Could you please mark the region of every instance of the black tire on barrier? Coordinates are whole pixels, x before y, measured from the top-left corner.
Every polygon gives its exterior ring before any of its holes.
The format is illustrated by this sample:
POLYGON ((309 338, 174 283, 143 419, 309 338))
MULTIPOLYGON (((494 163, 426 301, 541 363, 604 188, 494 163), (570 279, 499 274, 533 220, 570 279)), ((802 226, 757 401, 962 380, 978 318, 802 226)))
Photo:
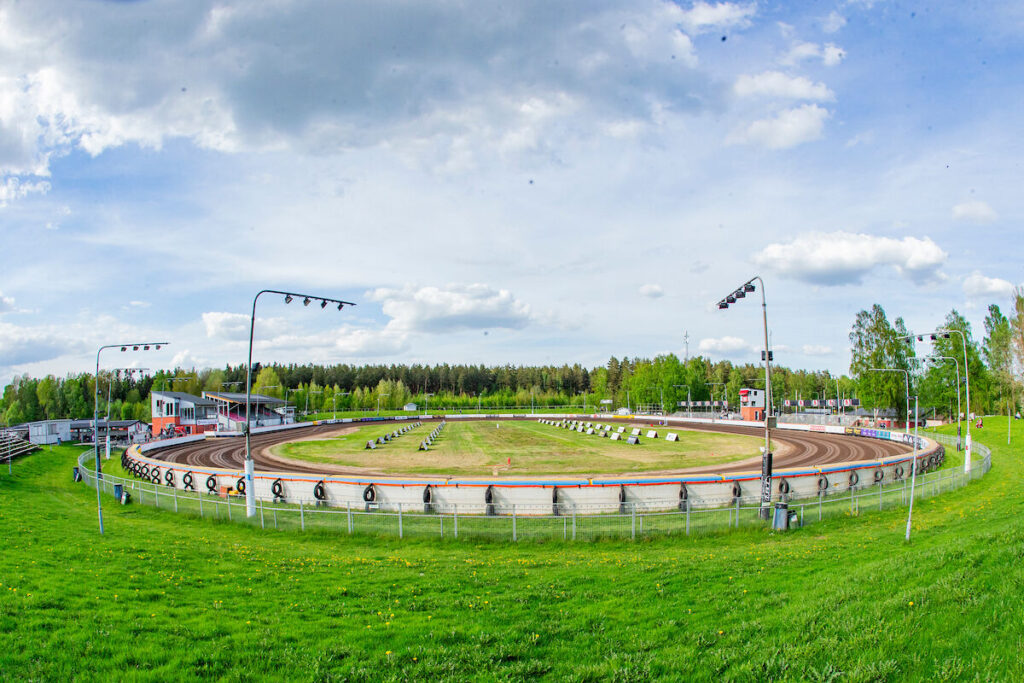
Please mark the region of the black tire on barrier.
POLYGON ((364 490, 362 495, 365 502, 374 502, 376 498, 376 491, 373 484, 368 484, 364 490))
POLYGON ((823 491, 827 489, 829 484, 828 478, 823 475, 819 477, 817 484, 819 491, 823 491))
POLYGON ((156 484, 160 483, 160 472, 159 468, 155 467, 151 470, 151 481, 156 484))
POLYGON ((209 492, 215 492, 218 484, 217 479, 215 475, 209 475, 206 481, 206 487, 209 492))
POLYGON ((432 493, 431 486, 427 485, 424 489, 422 496, 422 502, 429 504, 432 498, 432 493))
POLYGON ((191 471, 187 471, 182 477, 182 481, 183 485, 186 490, 194 490, 194 477, 191 471))
POLYGON ((685 485, 681 483, 680 488, 678 506, 679 511, 686 511, 688 507, 688 490, 685 485))
POLYGON ((313 490, 314 496, 318 501, 326 500, 326 491, 325 486, 323 481, 318 481, 315 486, 313 490))
POLYGON ((165 472, 164 479, 165 483, 169 486, 174 486, 174 471, 170 469, 165 472))
POLYGON ((552 490, 552 512, 554 516, 558 516, 560 514, 558 496, 558 487, 553 485, 552 490))
POLYGON ((849 477, 849 485, 851 488, 855 486, 859 483, 859 473, 856 471, 851 471, 849 477))
POLYGON ((790 485, 787 479, 781 479, 779 483, 778 488, 779 493, 784 494, 788 494, 790 490, 790 485))
POLYGON ((738 481, 734 481, 732 487, 732 498, 736 499, 740 498, 742 494, 742 489, 740 484, 738 481))
POLYGON ((896 465, 893 470, 894 476, 897 479, 902 479, 904 474, 904 470, 902 465, 896 465))
POLYGON ((884 471, 880 468, 874 471, 874 480, 876 483, 881 482, 884 478, 884 471))
POLYGON ((485 513, 489 516, 493 516, 495 513, 493 486, 489 485, 485 491, 484 499, 486 504, 485 509, 485 513))
POLYGON ((277 498, 283 498, 283 483, 281 479, 276 479, 272 484, 272 491, 273 495, 277 498))
POLYGON ((241 494, 245 494, 246 490, 246 483, 244 477, 237 479, 236 486, 236 490, 241 494))
POLYGON ((141 469, 141 475, 144 479, 149 477, 149 466, 146 464, 142 464, 141 469))

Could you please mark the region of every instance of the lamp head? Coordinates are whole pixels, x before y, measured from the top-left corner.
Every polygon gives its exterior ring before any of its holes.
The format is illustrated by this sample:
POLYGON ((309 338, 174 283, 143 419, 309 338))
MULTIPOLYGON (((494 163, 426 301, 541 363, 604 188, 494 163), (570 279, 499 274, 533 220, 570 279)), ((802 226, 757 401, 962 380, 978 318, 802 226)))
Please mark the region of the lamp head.
POLYGON ((745 298, 746 294, 743 290, 744 289, 737 289, 733 294, 734 298, 737 299, 745 298))
POLYGON ((293 300, 293 297, 289 294, 288 293, 285 297, 284 301, 286 304, 290 304, 293 300))
POLYGON ((309 297, 305 297, 303 301, 303 305, 306 306, 307 306, 310 304, 311 300, 309 297))
POLYGON ((328 302, 326 301, 328 300, 322 300, 321 303, 321 309, 323 310, 326 306, 328 302))
POLYGON ((755 285, 751 282, 747 282, 743 287, 743 291, 749 293, 751 293, 755 291, 755 285))
POLYGON ((723 310, 728 308, 728 304, 724 301, 720 301, 719 303, 718 301, 717 307, 719 310, 723 310))
POLYGON ((732 304, 736 303, 736 297, 731 294, 725 298, 725 300, 728 304, 732 304))

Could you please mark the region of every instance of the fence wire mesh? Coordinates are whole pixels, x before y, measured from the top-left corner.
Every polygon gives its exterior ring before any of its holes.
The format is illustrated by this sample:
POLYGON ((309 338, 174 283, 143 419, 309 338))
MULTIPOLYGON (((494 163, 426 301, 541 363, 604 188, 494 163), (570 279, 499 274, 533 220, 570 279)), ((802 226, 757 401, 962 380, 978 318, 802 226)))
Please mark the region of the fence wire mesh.
MULTIPOLYGON (((332 508, 312 499, 286 503, 257 500, 256 515, 247 518, 244 497, 183 490, 142 480, 101 473, 98 479, 92 467, 92 453, 87 451, 79 459, 78 475, 92 488, 99 482, 102 492, 114 497, 116 492, 128 493, 128 503, 147 505, 185 515, 222 520, 269 529, 382 536, 525 541, 586 541, 602 539, 632 539, 656 536, 716 534, 738 529, 764 528, 760 505, 736 499, 715 507, 692 508, 684 501, 672 510, 653 510, 648 506, 625 502, 614 508, 603 506, 597 509, 563 505, 547 505, 544 509, 515 507, 490 516, 479 506, 393 504, 385 508, 359 501, 332 508)), ((907 506, 910 498, 910 480, 907 476, 900 481, 886 484, 866 484, 839 492, 788 500, 788 509, 797 527, 837 517, 856 516, 863 512, 907 506)), ((927 499, 961 487, 989 472, 992 454, 984 444, 974 444, 975 461, 969 473, 961 467, 951 467, 916 476, 915 500, 927 499)), ((955 449, 956 438, 932 435, 933 439, 955 449)))

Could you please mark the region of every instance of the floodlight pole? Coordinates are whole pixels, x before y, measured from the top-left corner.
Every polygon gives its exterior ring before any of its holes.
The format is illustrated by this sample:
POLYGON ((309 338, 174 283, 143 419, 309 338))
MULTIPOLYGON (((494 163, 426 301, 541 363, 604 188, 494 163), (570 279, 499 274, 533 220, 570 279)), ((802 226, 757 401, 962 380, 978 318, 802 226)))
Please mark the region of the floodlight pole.
POLYGON ((762 461, 761 518, 769 519, 771 496, 772 458, 770 443, 770 432, 773 418, 770 414, 772 410, 770 369, 771 357, 767 321, 765 288, 763 280, 760 276, 755 275, 736 290, 719 301, 718 309, 727 309, 730 303, 735 303, 737 299, 745 297, 747 293, 752 293, 755 289, 753 284, 756 279, 760 284, 760 292, 762 296, 762 308, 764 343, 765 381, 765 400, 764 417, 765 443, 762 461))
POLYGON ((915 337, 920 341, 924 341, 924 337, 929 336, 933 342, 939 336, 944 335, 947 339, 951 333, 956 333, 961 337, 963 353, 966 401, 967 407, 967 430, 965 450, 964 473, 969 474, 971 467, 971 443, 970 390, 969 365, 966 350, 966 337, 961 330, 954 328, 945 328, 932 332, 902 337, 900 341, 907 341, 912 344, 915 337))
POLYGON ((251 416, 252 352, 254 334, 255 312, 258 299, 263 293, 284 295, 286 305, 296 297, 303 297, 306 307, 314 299, 321 301, 321 308, 325 308, 327 303, 337 304, 339 312, 346 305, 351 306, 355 303, 330 298, 293 293, 276 290, 265 289, 258 292, 254 297, 251 314, 247 369, 246 395, 245 448, 244 474, 245 484, 246 510, 247 517, 253 517, 256 513, 254 481, 254 463, 251 453, 251 416))
MULTIPOLYGON (((102 536, 104 532, 103 522, 100 479, 102 478, 100 454, 99 455, 98 420, 99 378, 99 368, 100 356, 103 350, 111 348, 120 348, 122 352, 127 352, 129 348, 133 351, 143 350, 148 351, 152 345, 158 350, 162 346, 166 346, 169 342, 146 342, 137 343, 106 345, 100 347, 97 352, 94 391, 94 418, 93 422, 94 430, 95 483, 97 494, 99 532, 102 536)), ((109 434, 109 418, 107 428, 109 434)))

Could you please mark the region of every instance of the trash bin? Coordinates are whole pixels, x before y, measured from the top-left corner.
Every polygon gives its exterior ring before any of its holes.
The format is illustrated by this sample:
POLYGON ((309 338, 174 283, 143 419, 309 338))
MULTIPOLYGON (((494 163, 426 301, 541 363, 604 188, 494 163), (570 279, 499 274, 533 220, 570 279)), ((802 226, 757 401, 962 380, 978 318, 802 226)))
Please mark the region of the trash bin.
POLYGON ((114 484, 114 495, 115 499, 123 505, 126 505, 130 502, 131 498, 128 492, 124 489, 123 485, 119 484, 114 484))
POLYGON ((773 529, 778 530, 788 530, 789 526, 788 504, 784 502, 779 502, 775 504, 775 510, 773 522, 773 529))
POLYGON ((77 483, 82 481, 82 474, 77 466, 72 468, 73 470, 73 481, 77 483))

